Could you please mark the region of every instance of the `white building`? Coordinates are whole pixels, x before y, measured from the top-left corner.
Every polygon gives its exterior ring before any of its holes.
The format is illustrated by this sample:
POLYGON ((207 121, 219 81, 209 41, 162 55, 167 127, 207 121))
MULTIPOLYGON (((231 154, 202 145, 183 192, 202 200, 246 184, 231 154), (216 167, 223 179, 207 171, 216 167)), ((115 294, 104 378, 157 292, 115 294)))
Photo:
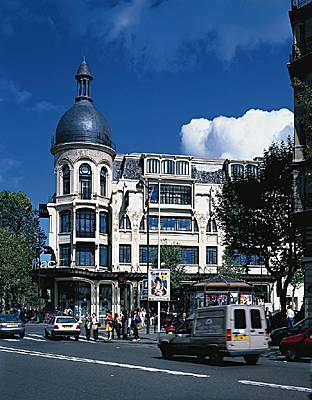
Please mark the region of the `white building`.
MULTIPOLYGON (((147 186, 151 190, 155 184, 160 184, 160 203, 149 201, 149 246, 150 264, 157 252, 158 236, 158 212, 160 212, 160 243, 180 245, 181 259, 186 269, 190 283, 217 273, 222 263, 222 251, 221 237, 213 212, 213 198, 224 181, 226 172, 230 175, 257 174, 257 161, 245 161, 213 160, 181 155, 153 154, 117 154, 112 145, 110 130, 105 120, 93 106, 90 94, 90 83, 93 78, 84 60, 77 71, 78 92, 74 106, 65 113, 58 124, 51 151, 54 156, 56 180, 56 193, 48 207, 50 218, 49 246, 53 249, 56 259, 56 268, 43 271, 42 288, 51 290, 52 306, 62 309, 69 307, 76 313, 83 314, 87 311, 103 315, 108 307, 114 311, 139 305, 141 284, 147 273, 147 224, 146 218, 148 193, 147 186), (144 182, 143 191, 138 189, 139 180, 144 182)), ((265 301, 269 300, 272 286, 270 277, 261 263, 261 258, 255 255, 250 262, 254 264, 250 266, 246 279, 255 285, 256 289, 262 291, 265 301)))

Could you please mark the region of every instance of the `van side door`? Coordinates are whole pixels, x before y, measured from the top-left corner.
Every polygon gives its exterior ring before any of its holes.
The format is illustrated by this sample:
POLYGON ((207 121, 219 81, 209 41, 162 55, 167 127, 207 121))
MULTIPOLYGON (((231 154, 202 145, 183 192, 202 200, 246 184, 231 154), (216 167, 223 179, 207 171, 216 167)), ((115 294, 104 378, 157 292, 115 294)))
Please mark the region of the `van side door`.
POLYGON ((250 315, 250 349, 262 349, 267 347, 268 339, 265 331, 266 329, 266 322, 265 318, 264 313, 260 308, 256 308, 250 307, 248 311, 250 315))

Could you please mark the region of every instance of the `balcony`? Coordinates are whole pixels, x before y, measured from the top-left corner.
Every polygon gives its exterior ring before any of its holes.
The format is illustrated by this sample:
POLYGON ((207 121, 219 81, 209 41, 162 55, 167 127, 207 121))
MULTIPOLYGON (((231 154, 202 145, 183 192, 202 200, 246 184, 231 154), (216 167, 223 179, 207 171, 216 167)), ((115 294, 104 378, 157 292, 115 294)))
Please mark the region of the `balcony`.
POLYGON ((292 3, 292 9, 299 9, 312 2, 312 0, 292 0, 291 5, 292 3))
POLYGON ((307 37, 306 40, 299 43, 294 44, 292 47, 292 53, 290 56, 290 62, 296 61, 298 59, 312 52, 312 37, 307 37))

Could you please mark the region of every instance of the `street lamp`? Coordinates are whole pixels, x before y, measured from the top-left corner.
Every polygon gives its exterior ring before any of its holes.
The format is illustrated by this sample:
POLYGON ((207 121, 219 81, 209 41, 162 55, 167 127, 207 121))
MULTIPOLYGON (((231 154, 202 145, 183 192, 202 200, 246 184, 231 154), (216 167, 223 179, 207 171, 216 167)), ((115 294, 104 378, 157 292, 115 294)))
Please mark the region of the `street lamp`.
MULTIPOLYGON (((145 183, 143 179, 140 179, 136 186, 137 190, 143 192, 145 187, 146 189, 147 187, 147 200, 145 204, 147 209, 147 214, 146 212, 147 218, 146 217, 147 235, 146 237, 147 241, 147 252, 146 250, 147 258, 147 279, 148 281, 149 271, 149 252, 150 248, 149 225, 149 210, 150 212, 149 205, 149 191, 150 193, 149 179, 147 179, 147 184, 145 183)), ((150 332, 150 310, 148 292, 147 295, 147 326, 146 333, 149 334, 150 332)))

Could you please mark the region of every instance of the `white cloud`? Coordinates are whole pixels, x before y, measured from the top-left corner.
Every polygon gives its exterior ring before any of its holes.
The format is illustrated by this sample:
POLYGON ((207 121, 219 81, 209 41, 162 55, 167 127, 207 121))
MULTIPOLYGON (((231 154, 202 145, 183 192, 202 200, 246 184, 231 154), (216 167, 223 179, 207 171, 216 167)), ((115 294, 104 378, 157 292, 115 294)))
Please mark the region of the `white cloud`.
POLYGON ((183 125, 181 129, 181 141, 182 151, 188 154, 218 158, 243 159, 252 159, 263 154, 263 150, 268 148, 273 141, 285 140, 289 136, 293 137, 293 129, 294 125, 292 112, 284 108, 284 109, 268 111, 250 109, 242 116, 237 118, 233 117, 218 116, 212 120, 204 119, 206 118, 193 119, 187 124, 183 125))
POLYGON ((32 109, 33 111, 44 112, 48 112, 53 111, 58 112, 63 108, 50 102, 45 100, 43 100, 38 102, 37 102, 32 109))
POLYGON ((18 104, 22 104, 28 101, 29 99, 32 95, 29 91, 21 89, 16 83, 7 77, 3 75, 0 75, 0 101, 12 101, 18 104))

